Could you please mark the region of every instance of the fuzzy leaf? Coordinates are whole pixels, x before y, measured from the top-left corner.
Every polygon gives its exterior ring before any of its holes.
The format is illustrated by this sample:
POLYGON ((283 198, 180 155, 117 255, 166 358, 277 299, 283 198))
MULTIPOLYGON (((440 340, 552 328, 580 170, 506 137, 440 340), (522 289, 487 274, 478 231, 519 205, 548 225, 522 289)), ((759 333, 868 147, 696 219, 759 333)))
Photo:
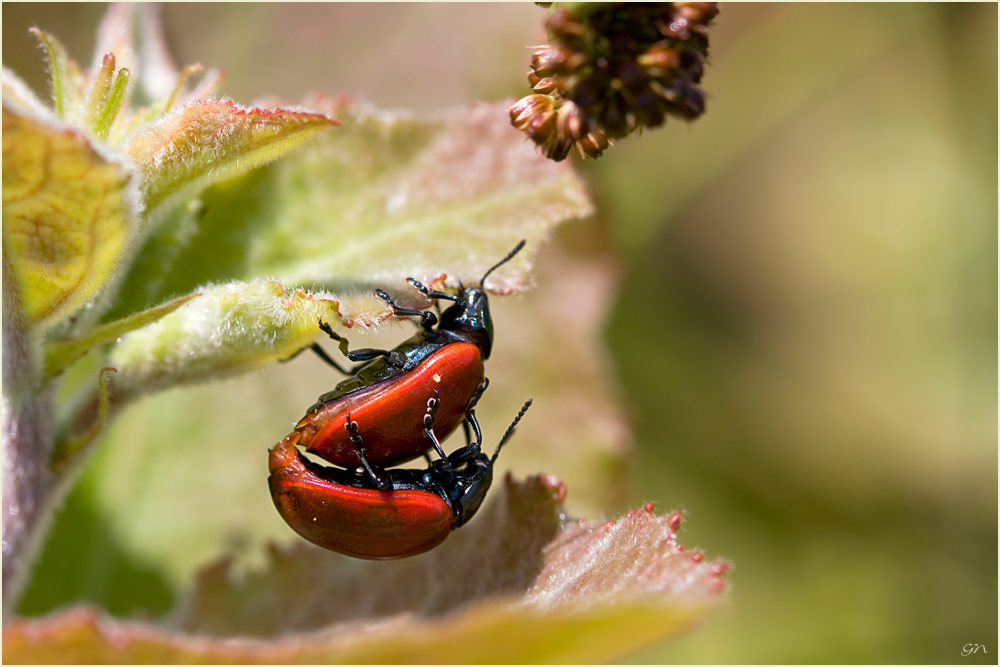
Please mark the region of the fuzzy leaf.
MULTIPOLYGON (((429 280, 443 273, 475 283, 486 269, 524 237, 534 249, 559 222, 590 215, 593 210, 582 183, 572 170, 547 163, 517 134, 511 132, 503 104, 478 104, 426 119, 379 113, 356 107, 337 114, 345 120, 343 131, 273 169, 276 199, 271 224, 253 237, 249 253, 251 269, 298 283, 348 281, 398 286, 408 276, 429 280)), ((495 292, 522 291, 528 287, 529 254, 523 253, 490 280, 495 292)))
POLYGON ((701 554, 684 552, 674 538, 680 514, 656 517, 651 510, 634 512, 614 523, 566 522, 560 506, 565 489, 556 478, 539 476, 518 484, 510 480, 478 517, 432 553, 396 562, 356 562, 301 543, 287 551, 274 550, 267 569, 235 581, 228 563, 222 562, 204 571, 186 607, 174 618, 192 635, 136 623, 115 622, 85 609, 39 621, 15 621, 4 631, 4 653, 9 661, 56 661, 74 653, 94 662, 194 662, 500 663, 609 661, 689 627, 718 603, 726 564, 705 562, 701 554), (271 641, 246 637, 276 637, 271 641))
POLYGON ((142 190, 147 209, 146 216, 154 222, 166 214, 170 207, 214 182, 240 174, 275 158, 322 130, 332 127, 338 123, 325 115, 284 110, 245 109, 228 100, 205 100, 191 103, 170 113, 156 124, 142 132, 134 134, 125 146, 125 152, 132 158, 143 175, 142 190))
POLYGON ((68 128, 58 129, 17 114, 5 102, 3 112, 3 228, 4 255, 9 261, 22 296, 28 321, 52 323, 67 318, 94 296, 108 280, 121 259, 135 225, 137 210, 135 195, 130 185, 131 170, 97 151, 84 135, 68 128))
POLYGON ((132 331, 149 325, 168 315, 187 302, 201 295, 200 293, 194 293, 145 310, 128 317, 95 327, 82 338, 58 340, 47 343, 45 347, 45 371, 43 382, 55 377, 94 347, 107 344, 132 331))
MULTIPOLYGON (((338 299, 327 293, 310 294, 301 289, 289 290, 275 281, 259 279, 249 283, 232 283, 204 288, 202 297, 181 307, 154 323, 125 335, 120 344, 111 351, 110 363, 120 370, 114 382, 117 399, 122 400, 144 393, 181 383, 198 382, 240 373, 288 358, 311 343, 319 332, 318 320, 335 323, 343 319, 338 299)), ((390 313, 383 303, 383 317, 387 319, 390 313)))
POLYGON ((432 280, 444 274, 473 284, 523 237, 529 240, 528 248, 489 279, 490 290, 503 293, 528 287, 532 253, 558 223, 592 214, 593 209, 582 182, 569 164, 556 164, 542 157, 510 127, 503 104, 462 107, 436 117, 417 117, 318 103, 313 106, 342 119, 342 127, 279 162, 209 188, 199 199, 176 211, 146 243, 124 287, 115 317, 213 281, 271 275, 286 283, 406 291, 405 277, 432 280))

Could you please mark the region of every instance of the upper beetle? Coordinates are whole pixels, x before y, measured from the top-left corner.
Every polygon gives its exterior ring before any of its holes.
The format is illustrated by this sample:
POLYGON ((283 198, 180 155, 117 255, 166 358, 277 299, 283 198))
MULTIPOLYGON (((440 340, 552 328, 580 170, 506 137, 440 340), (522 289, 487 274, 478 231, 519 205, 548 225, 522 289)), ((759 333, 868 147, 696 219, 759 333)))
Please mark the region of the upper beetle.
MULTIPOLYGON (((345 431, 362 464, 362 469, 352 471, 314 463, 306 459, 295 446, 283 441, 270 450, 269 465, 270 470, 269 485, 273 501, 280 515, 300 536, 324 548, 356 558, 383 560, 412 556, 432 549, 445 540, 451 531, 467 523, 479 509, 492 483, 494 464, 502 447, 530 405, 529 399, 511 424, 491 458, 466 446, 446 458, 433 461, 427 469, 382 469, 367 458, 369 429, 347 415, 345 431)), ((434 428, 434 405, 429 405, 425 414, 429 429, 434 428)))
POLYGON ((468 451, 461 456, 476 456, 483 440, 474 409, 488 383, 483 362, 490 356, 493 340, 493 325, 484 285, 487 277, 519 252, 526 245, 523 239, 511 252, 485 272, 478 286, 460 287, 457 296, 429 288, 412 278, 407 281, 430 299, 454 301, 438 318, 434 312, 399 308, 383 290, 375 292, 390 305, 395 316, 420 317, 421 331, 392 350, 370 349, 348 350, 348 343, 322 321, 319 326, 338 343, 341 351, 351 361, 363 363, 349 371, 342 368, 315 343, 311 347, 321 358, 350 377, 317 400, 282 443, 292 446, 300 445, 330 463, 352 469, 363 463, 345 427, 351 417, 365 425, 365 453, 370 464, 387 467, 416 458, 435 448, 445 468, 452 464, 439 443, 462 422, 466 432, 468 451), (428 428, 426 410, 433 401, 436 412, 435 429, 428 428))

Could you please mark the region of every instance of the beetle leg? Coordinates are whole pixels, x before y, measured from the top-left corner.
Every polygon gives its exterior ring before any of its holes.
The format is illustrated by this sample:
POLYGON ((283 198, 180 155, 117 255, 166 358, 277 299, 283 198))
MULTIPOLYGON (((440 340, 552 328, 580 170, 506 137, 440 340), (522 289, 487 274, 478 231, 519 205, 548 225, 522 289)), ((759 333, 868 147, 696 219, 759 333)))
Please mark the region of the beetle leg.
POLYGON ((451 294, 431 289, 427 287, 418 281, 412 278, 407 278, 408 283, 426 296, 433 299, 443 299, 453 301, 457 303, 462 302, 461 298, 451 294))
POLYGON ((465 416, 467 421, 463 423, 471 426, 475 436, 475 443, 470 442, 468 446, 477 451, 482 447, 482 433, 474 411, 468 411, 465 416))
POLYGON ((384 474, 384 471, 369 462, 365 454, 362 438, 359 433, 358 423, 351 419, 348 413, 345 428, 347 430, 351 440, 355 447, 362 464, 370 479, 378 490, 391 490, 392 486, 390 482, 378 473, 384 474))
POLYGON ((423 432, 438 453, 442 460, 447 461, 447 456, 433 430, 433 425, 437 410, 440 404, 439 392, 435 389, 434 396, 427 401, 427 410, 424 416, 423 421, 424 425, 423 432))
MULTIPOLYGON (((317 343, 313 343, 309 348, 302 348, 295 356, 306 349, 310 349, 322 360, 327 364, 334 368, 341 373, 345 375, 353 375, 361 368, 358 367, 350 369, 346 369, 342 367, 323 350, 317 343)), ((289 361, 291 357, 290 358, 283 361, 289 361)), ((360 366, 367 365, 367 363, 362 365, 360 366)))
POLYGON ((286 358, 278 360, 280 364, 281 363, 286 363, 291 361, 297 357, 308 348, 304 347, 298 350, 290 356, 286 358))
POLYGON ((393 314, 397 316, 414 317, 420 317, 420 324, 424 329, 429 330, 433 328, 438 322, 437 316, 432 312, 403 308, 396 305, 396 304, 387 293, 379 289, 375 293, 386 302, 393 311, 393 314))
POLYGON ((319 327, 332 339, 338 342, 339 348, 343 355, 352 361, 357 362, 365 362, 356 367, 348 374, 352 375, 365 366, 370 361, 380 356, 390 357, 392 351, 369 348, 363 348, 352 351, 348 350, 348 341, 333 331, 329 324, 319 320, 319 327))
POLYGON ((475 408, 483 394, 489 385, 489 378, 484 378, 483 382, 479 384, 475 393, 466 408, 465 415, 466 421, 462 423, 466 433, 467 446, 472 448, 477 454, 482 445, 482 432, 475 414, 475 408), (473 445, 469 432, 470 425, 476 437, 475 445, 473 445))
POLYGON ((466 412, 467 414, 472 411, 476 406, 481 397, 489 385, 489 378, 484 378, 483 382, 478 385, 475 393, 467 407, 466 412))
MULTIPOLYGON (((362 368, 370 362, 364 362, 350 369, 345 369, 328 355, 316 342, 309 346, 301 348, 290 356, 284 359, 279 360, 279 363, 286 363, 291 361, 307 350, 311 350, 327 364, 331 366, 341 373, 348 376, 356 374, 362 368)), ((319 326, 325 330, 330 326, 321 321, 319 326)))
POLYGON ((462 423, 467 445, 452 453, 449 458, 453 463, 471 460, 480 452, 482 445, 482 433, 474 409, 489 384, 489 378, 484 378, 477 388, 476 392, 466 408, 465 419, 462 423), (477 440, 473 444, 472 437, 473 431, 477 440))

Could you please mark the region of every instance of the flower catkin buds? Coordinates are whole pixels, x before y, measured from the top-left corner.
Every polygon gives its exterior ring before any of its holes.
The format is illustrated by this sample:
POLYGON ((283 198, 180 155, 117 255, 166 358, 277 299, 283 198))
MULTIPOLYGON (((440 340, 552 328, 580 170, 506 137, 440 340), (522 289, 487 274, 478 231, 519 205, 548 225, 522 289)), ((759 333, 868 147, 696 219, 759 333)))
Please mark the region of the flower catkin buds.
POLYGON ((609 6, 556 6, 545 23, 551 43, 537 48, 533 56, 528 79, 535 92, 511 108, 512 123, 534 141, 550 159, 563 160, 574 146, 583 157, 598 157, 610 144, 609 138, 624 137, 641 128, 662 126, 668 115, 692 121, 705 111, 705 97, 699 86, 708 52, 707 27, 718 11, 715 3, 626 3, 609 6), (548 96, 552 104, 543 104, 537 97, 548 96))
POLYGON ((547 142, 555 127, 556 118, 553 99, 545 95, 536 94, 521 99, 510 108, 511 122, 515 127, 540 144, 547 142))
POLYGON ((511 123, 518 129, 523 132, 538 145, 546 156, 556 161, 560 161, 566 158, 575 145, 587 157, 597 157, 607 146, 607 140, 596 138, 590 141, 586 150, 577 142, 585 136, 576 106, 571 102, 563 102, 558 109, 552 96, 536 94, 521 99, 510 108, 511 123))

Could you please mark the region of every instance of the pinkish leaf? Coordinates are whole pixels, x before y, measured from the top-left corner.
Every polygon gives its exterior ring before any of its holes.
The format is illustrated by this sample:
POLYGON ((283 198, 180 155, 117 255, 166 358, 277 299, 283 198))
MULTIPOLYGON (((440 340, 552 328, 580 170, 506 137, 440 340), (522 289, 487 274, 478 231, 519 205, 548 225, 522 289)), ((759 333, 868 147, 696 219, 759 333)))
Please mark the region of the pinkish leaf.
POLYGON ((517 483, 508 476, 505 482, 496 481, 493 496, 476 518, 431 552, 403 560, 367 563, 335 554, 298 539, 288 548, 271 547, 269 568, 235 583, 229 562, 225 559, 199 573, 195 587, 175 619, 178 627, 189 631, 224 636, 241 634, 265 637, 291 632, 307 632, 342 623, 365 621, 407 613, 428 617, 446 615, 480 599, 497 595, 515 600, 530 589, 545 563, 544 548, 559 534, 565 490, 559 479, 539 475, 517 483))
POLYGON ((225 560, 205 570, 177 622, 187 632, 171 631, 145 624, 114 621, 83 608, 40 620, 12 622, 4 633, 5 658, 14 662, 61 662, 71 657, 90 662, 235 662, 472 663, 609 661, 687 628, 719 602, 725 563, 706 563, 700 554, 683 551, 676 541, 679 514, 655 517, 651 505, 613 523, 570 522, 562 514, 563 485, 553 477, 539 476, 517 484, 508 478, 505 488, 470 526, 452 536, 441 548, 423 556, 396 562, 358 562, 303 544, 285 551, 273 550, 268 569, 236 580, 225 560))

